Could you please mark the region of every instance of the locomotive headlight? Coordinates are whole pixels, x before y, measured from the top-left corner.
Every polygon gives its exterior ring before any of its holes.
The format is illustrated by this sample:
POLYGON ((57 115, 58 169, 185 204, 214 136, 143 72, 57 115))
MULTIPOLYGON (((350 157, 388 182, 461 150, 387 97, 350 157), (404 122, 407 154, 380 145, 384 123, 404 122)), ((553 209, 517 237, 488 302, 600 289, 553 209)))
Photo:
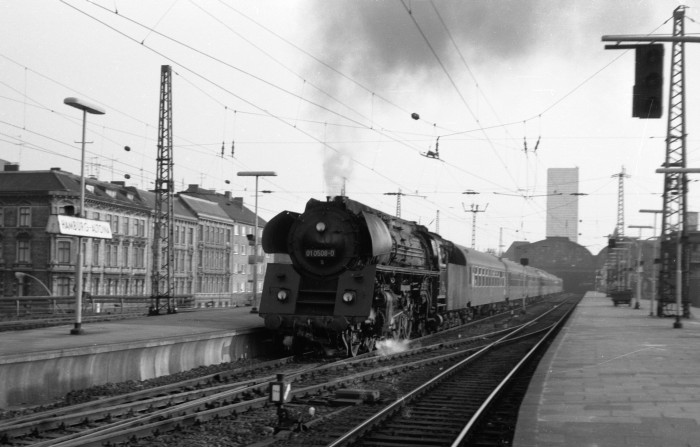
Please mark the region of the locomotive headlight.
POLYGON ((315 227, 317 231, 317 232, 322 233, 326 230, 326 224, 323 222, 318 222, 315 227))
POLYGON ((350 303, 354 301, 356 297, 356 293, 353 291, 345 291, 342 296, 342 300, 346 303, 350 303))
POLYGON ((280 289, 277 293, 277 297, 278 301, 282 302, 286 301, 289 295, 289 291, 285 289, 280 289))

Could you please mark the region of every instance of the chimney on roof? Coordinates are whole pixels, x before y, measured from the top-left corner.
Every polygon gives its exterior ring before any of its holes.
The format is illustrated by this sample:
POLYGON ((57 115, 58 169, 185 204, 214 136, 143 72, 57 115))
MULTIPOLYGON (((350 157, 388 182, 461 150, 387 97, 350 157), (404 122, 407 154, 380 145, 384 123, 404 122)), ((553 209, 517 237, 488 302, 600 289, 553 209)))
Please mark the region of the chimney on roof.
POLYGON ((16 164, 8 163, 4 165, 4 171, 7 172, 18 172, 19 170, 19 164, 16 164))
POLYGON ((109 183, 123 187, 125 187, 125 181, 112 181, 109 183))
POLYGON ((230 202, 232 196, 231 193, 231 191, 225 191, 224 193, 226 200, 227 198, 230 202))

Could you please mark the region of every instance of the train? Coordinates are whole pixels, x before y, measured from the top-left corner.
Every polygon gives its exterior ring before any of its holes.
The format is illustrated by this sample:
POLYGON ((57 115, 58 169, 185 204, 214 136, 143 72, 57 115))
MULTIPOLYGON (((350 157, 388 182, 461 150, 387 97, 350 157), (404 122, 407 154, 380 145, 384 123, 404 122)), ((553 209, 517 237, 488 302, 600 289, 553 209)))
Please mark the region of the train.
POLYGON ((562 292, 562 279, 542 270, 526 265, 458 245, 429 230, 423 225, 384 213, 343 195, 324 200, 309 199, 303 213, 284 211, 273 217, 263 229, 262 246, 265 253, 274 254, 274 262, 267 263, 258 311, 268 329, 274 332, 282 344, 292 349, 307 349, 311 345, 328 352, 340 352, 352 356, 375 349, 378 342, 391 339, 406 340, 460 324, 477 317, 526 305, 531 299, 562 292))

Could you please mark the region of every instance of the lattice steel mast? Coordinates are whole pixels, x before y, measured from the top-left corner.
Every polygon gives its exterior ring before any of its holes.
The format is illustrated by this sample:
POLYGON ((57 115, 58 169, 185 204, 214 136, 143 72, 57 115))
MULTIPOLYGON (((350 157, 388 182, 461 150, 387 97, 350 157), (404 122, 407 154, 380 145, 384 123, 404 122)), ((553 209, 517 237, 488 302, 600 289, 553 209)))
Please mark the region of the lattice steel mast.
POLYGON ((422 195, 417 194, 413 194, 403 193, 400 188, 397 192, 388 192, 383 194, 386 195, 393 195, 397 196, 396 213, 396 217, 400 218, 401 216, 401 197, 404 196, 412 196, 424 198, 427 197, 422 195))
MULTIPOLYGON (((471 209, 468 210, 464 208, 465 212, 470 212, 473 214, 472 219, 471 245, 471 249, 475 249, 476 231, 475 233, 476 227, 476 219, 477 213, 481 212, 485 212, 488 207, 488 203, 484 209, 480 210, 478 204, 471 203, 471 209)), ((464 207, 464 203, 463 206, 464 207)))
POLYGON ((617 214, 616 237, 621 239, 624 235, 624 227, 625 229, 624 220, 624 178, 631 177, 626 173, 623 165, 621 172, 611 176, 618 178, 618 203, 617 214))
POLYGON ((174 255, 172 244, 174 236, 173 231, 173 199, 174 193, 172 127, 172 82, 171 67, 167 65, 162 65, 161 72, 158 146, 157 163, 157 176, 155 184, 155 200, 153 246, 152 248, 153 258, 150 314, 157 315, 164 309, 169 313, 173 313, 177 310, 173 304, 173 277, 174 255))
MULTIPOLYGON (((670 315, 669 309, 675 306, 679 286, 684 317, 689 317, 688 288, 689 255, 683 244, 683 239, 686 235, 687 191, 686 173, 669 172, 664 174, 663 206, 661 240, 661 266, 659 278, 659 299, 657 303, 658 316, 670 315), (678 285, 677 276, 681 273, 681 283, 678 285)), ((667 168, 686 168, 685 89, 684 50, 684 41, 674 41, 672 45, 671 66, 671 76, 669 86, 668 119, 668 127, 666 143, 666 156, 663 166, 667 168)), ((684 36, 684 19, 685 7, 680 6, 674 10, 674 37, 684 36)))

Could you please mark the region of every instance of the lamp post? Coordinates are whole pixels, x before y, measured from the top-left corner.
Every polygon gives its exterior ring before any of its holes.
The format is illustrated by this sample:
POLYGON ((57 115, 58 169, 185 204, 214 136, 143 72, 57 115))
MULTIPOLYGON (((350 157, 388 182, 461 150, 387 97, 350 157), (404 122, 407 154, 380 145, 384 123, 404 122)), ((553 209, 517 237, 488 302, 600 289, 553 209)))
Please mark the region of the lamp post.
POLYGON ((241 171, 236 174, 239 176, 255 176, 255 212, 254 235, 253 239, 254 247, 253 289, 252 287, 253 295, 253 306, 250 313, 258 313, 257 298, 257 285, 258 243, 258 191, 259 177, 264 176, 277 176, 276 172, 272 171, 241 171))
POLYGON ((642 229, 652 229, 652 227, 647 225, 629 225, 628 228, 636 228, 639 230, 639 234, 637 248, 636 275, 636 300, 635 309, 639 309, 641 300, 641 288, 642 270, 643 272, 642 263, 642 244, 641 235, 642 229))
POLYGON ((655 300, 657 292, 656 280, 657 276, 657 271, 656 266, 659 255, 658 251, 659 247, 659 242, 660 238, 656 235, 657 223, 656 218, 658 214, 663 214, 663 210, 644 209, 640 209, 639 212, 642 213, 647 213, 654 214, 654 218, 653 233, 656 238, 654 245, 653 251, 652 280, 652 290, 650 304, 650 311, 649 316, 655 316, 655 300))
POLYGON ((28 277, 33 279, 39 283, 46 291, 49 296, 52 296, 52 294, 48 287, 39 279, 36 277, 27 273, 21 272, 15 272, 15 277, 20 281, 24 279, 24 277, 28 277))
MULTIPOLYGON (((85 179, 84 175, 86 134, 86 119, 88 113, 100 115, 105 114, 105 109, 84 100, 73 97, 64 98, 64 104, 82 110, 83 114, 82 124, 81 157, 80 182, 80 198, 79 217, 85 218, 85 179)), ((76 246, 76 259, 75 312, 76 316, 74 328, 69 332, 73 335, 80 335, 84 333, 82 326, 82 307, 83 269, 81 236, 76 236, 77 243, 76 246)))

